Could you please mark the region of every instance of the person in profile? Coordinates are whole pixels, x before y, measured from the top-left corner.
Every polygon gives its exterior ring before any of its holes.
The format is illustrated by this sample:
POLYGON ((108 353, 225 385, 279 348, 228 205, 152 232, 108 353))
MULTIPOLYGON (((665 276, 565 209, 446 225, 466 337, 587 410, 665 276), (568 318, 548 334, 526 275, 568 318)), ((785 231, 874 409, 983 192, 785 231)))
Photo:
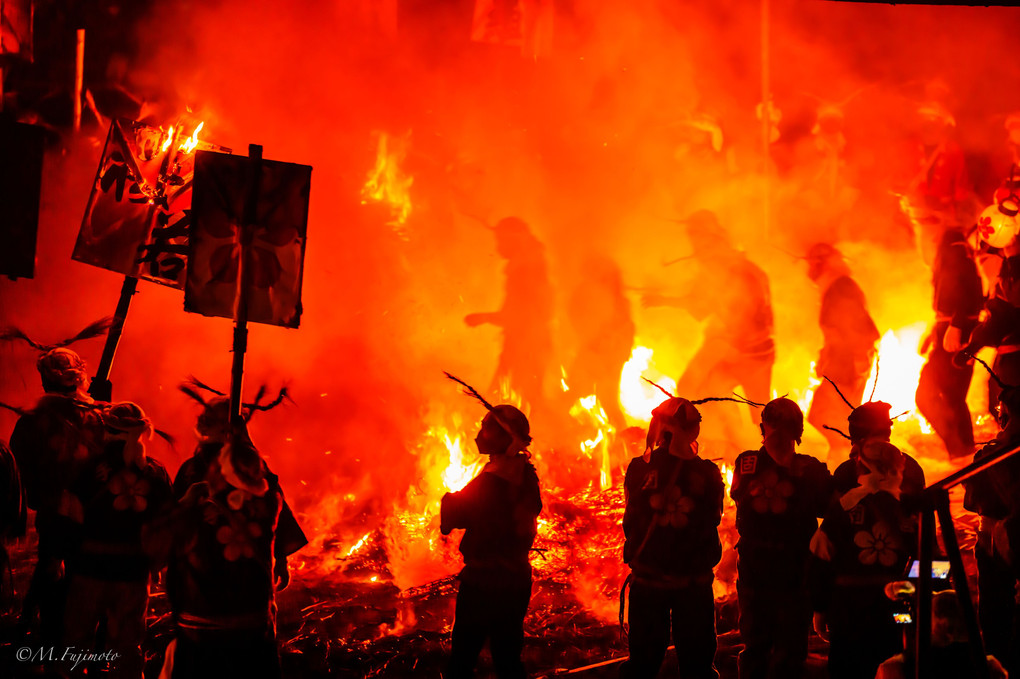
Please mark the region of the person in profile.
POLYGON ((452 640, 452 651, 445 677, 449 679, 467 679, 473 676, 479 654, 488 640, 495 673, 499 679, 524 679, 526 673, 521 657, 524 640, 524 621, 531 595, 532 571, 528 556, 537 534, 537 518, 542 509, 538 475, 526 450, 531 441, 529 420, 518 408, 505 404, 492 406, 479 397, 489 411, 483 419, 475 442, 480 453, 490 458, 481 472, 461 490, 443 495, 440 508, 441 534, 448 535, 457 528, 465 531, 459 547, 466 564, 460 573, 452 640))
POLYGON ((505 394, 507 386, 535 410, 542 410, 546 405, 545 383, 553 357, 553 346, 551 326, 553 311, 553 297, 543 246, 521 218, 508 217, 501 220, 493 227, 498 252, 505 260, 505 294, 502 306, 498 311, 471 313, 463 320, 470 328, 488 323, 501 328, 503 339, 502 348, 490 392, 505 394))

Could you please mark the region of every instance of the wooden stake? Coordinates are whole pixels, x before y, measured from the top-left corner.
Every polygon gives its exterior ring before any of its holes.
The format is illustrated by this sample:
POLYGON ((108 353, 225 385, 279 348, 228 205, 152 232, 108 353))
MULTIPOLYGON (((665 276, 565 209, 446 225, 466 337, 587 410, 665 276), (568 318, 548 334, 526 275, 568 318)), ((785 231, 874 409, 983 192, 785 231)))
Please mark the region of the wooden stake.
POLYGON ((761 85, 762 107, 763 180, 763 222, 761 232, 767 241, 769 236, 770 222, 770 167, 771 123, 770 60, 769 0, 761 0, 761 85))
POLYGON ((244 359, 247 347, 248 298, 251 284, 251 247, 254 236, 262 160, 262 145, 250 144, 249 149, 249 181, 244 212, 238 228, 238 241, 239 245, 237 287, 234 310, 233 356, 230 387, 230 405, 231 421, 234 426, 239 426, 243 423, 241 398, 243 383, 244 359))
POLYGON ((85 53, 85 29, 77 29, 76 34, 76 55, 74 93, 74 131, 79 132, 81 128, 82 98, 83 88, 84 57, 85 53))

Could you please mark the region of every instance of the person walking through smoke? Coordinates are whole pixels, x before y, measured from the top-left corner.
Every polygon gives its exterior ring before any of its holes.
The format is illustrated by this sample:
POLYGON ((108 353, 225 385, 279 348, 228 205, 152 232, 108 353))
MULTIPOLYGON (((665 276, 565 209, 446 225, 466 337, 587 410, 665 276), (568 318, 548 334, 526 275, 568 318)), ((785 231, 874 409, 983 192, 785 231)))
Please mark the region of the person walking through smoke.
POLYGON ((443 495, 440 511, 441 534, 448 535, 457 528, 466 530, 459 546, 465 565, 460 574, 452 639, 452 650, 446 679, 472 678, 479 654, 488 639, 495 673, 501 679, 520 679, 527 676, 521 658, 524 639, 524 620, 531 596, 532 572, 528 557, 537 533, 537 518, 542 509, 538 477, 527 450, 531 441, 530 424, 523 412, 511 405, 492 406, 472 388, 450 376, 469 390, 488 410, 475 441, 480 454, 490 457, 481 472, 461 490, 443 495))
POLYGON ((634 341, 635 329, 629 301, 624 293, 623 279, 618 266, 606 256, 593 256, 585 259, 581 279, 570 298, 567 311, 576 339, 576 350, 566 377, 573 399, 595 394, 606 413, 609 423, 619 432, 628 426, 620 404, 619 394, 622 371, 630 356, 634 341))
POLYGON ((814 371, 823 381, 815 390, 807 416, 808 421, 823 434, 829 444, 829 462, 835 465, 847 459, 850 447, 846 439, 823 426, 841 420, 846 408, 837 390, 852 402, 859 403, 862 399, 874 357, 879 333, 869 313, 864 293, 850 275, 850 271, 839 250, 826 243, 820 243, 811 247, 807 253, 808 275, 822 293, 819 320, 824 342, 814 371))
POLYGON ((697 457, 701 417, 696 407, 687 399, 672 397, 654 408, 646 442, 646 455, 634 458, 628 467, 624 483, 626 503, 623 526, 625 536, 624 561, 631 567, 629 614, 629 658, 620 669, 621 679, 651 679, 658 675, 672 634, 680 674, 684 679, 718 678, 713 662, 717 646, 712 572, 723 551, 717 530, 722 516, 725 488, 719 468, 713 462, 697 457))
POLYGON ((505 273, 505 294, 503 304, 498 311, 467 314, 464 321, 470 328, 485 324, 495 325, 502 329, 503 342, 498 365, 489 391, 497 393, 508 386, 535 410, 542 410, 546 402, 544 386, 552 360, 553 345, 551 327, 553 308, 553 299, 543 247, 521 218, 509 217, 499 221, 493 229, 497 243, 497 252, 506 260, 505 273))
POLYGON ((809 543, 817 527, 817 518, 824 516, 832 494, 831 477, 824 463, 810 456, 797 453, 804 426, 802 413, 795 401, 781 397, 766 404, 761 414, 762 448, 744 452, 735 460, 731 495, 737 506, 736 527, 739 534, 737 591, 740 611, 739 626, 744 648, 739 657, 740 679, 796 679, 803 675, 812 617, 806 582, 807 565, 810 557, 809 543))
POLYGON ((950 228, 943 233, 935 256, 933 271, 935 323, 923 344, 928 348, 926 362, 921 372, 915 398, 918 409, 945 444, 951 460, 973 455, 974 445, 973 425, 966 398, 973 374, 973 365, 969 363, 959 365, 953 361, 954 355, 969 341, 972 331, 977 327, 984 300, 981 277, 962 230, 950 228))
MULTIPOLYGON (((703 342, 688 364, 678 382, 677 393, 728 393, 739 385, 747 398, 763 404, 771 398, 771 375, 775 357, 773 334, 773 315, 768 278, 764 272, 733 244, 729 235, 720 225, 715 214, 701 209, 683 221, 697 267, 697 287, 681 297, 648 294, 642 299, 645 307, 672 306, 685 309, 697 319, 707 321, 703 342)), ((726 439, 735 440, 739 437, 734 430, 726 439)))

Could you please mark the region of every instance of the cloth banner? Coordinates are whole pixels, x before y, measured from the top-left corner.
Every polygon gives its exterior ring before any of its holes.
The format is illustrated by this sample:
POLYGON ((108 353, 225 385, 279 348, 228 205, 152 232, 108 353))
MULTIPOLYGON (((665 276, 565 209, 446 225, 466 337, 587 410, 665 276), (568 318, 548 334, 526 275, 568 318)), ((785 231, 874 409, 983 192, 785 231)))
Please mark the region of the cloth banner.
POLYGON ((471 37, 472 41, 519 47, 523 56, 534 59, 551 54, 553 43, 553 26, 555 14, 555 7, 552 0, 475 0, 471 37))
MULTIPOLYGON (((298 328, 302 311, 301 290, 312 167, 261 159, 253 224, 247 225, 252 231, 252 238, 244 260, 250 267, 247 313, 247 321, 298 328)), ((237 280, 242 243, 241 231, 254 163, 247 158, 207 152, 196 153, 189 258, 185 291, 185 311, 232 319, 238 290, 237 280)))
MULTIPOLYGON (((119 120, 112 122, 72 258, 80 262, 180 289, 184 287, 190 217, 194 152, 183 149, 185 138, 175 134, 172 139, 162 129, 136 122, 119 120)), ((194 149, 221 149, 215 145, 199 141, 194 149)))
POLYGON ((0 55, 14 56, 30 62, 33 60, 33 0, 0 0, 0 55))

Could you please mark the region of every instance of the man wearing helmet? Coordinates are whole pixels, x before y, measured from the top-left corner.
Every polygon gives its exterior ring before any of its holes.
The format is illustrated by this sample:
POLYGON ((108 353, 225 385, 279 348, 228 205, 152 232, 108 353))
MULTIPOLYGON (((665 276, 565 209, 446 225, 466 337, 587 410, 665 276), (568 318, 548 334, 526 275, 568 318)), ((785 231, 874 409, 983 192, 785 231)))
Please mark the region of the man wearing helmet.
POLYGON ((739 534, 737 587, 740 611, 739 628, 744 647, 739 657, 740 679, 795 678, 802 676, 811 622, 811 609, 805 582, 810 540, 817 527, 817 519, 825 514, 832 492, 831 477, 825 465, 813 457, 795 452, 803 433, 803 414, 795 401, 780 397, 767 404, 761 414, 762 447, 756 451, 745 451, 735 461, 731 495, 737 506, 736 527, 739 534))
POLYGON ((808 421, 824 435, 829 444, 829 461, 836 465, 846 459, 849 447, 840 435, 822 427, 841 421, 847 407, 836 390, 853 403, 861 402, 871 368, 879 333, 869 313, 864 293, 850 275, 850 270, 838 249, 826 243, 818 243, 810 248, 806 257, 809 266, 808 275, 822 293, 819 323, 825 340, 815 367, 817 376, 824 380, 815 391, 807 417, 808 421))
POLYGON ((927 353, 927 360, 921 372, 915 398, 918 408, 945 444, 950 459, 972 455, 974 447, 973 425, 966 399, 973 373, 973 365, 956 365, 952 355, 966 344, 978 323, 984 300, 981 278, 964 235, 959 229, 947 229, 941 236, 933 267, 934 305, 936 321, 921 350, 927 353))
POLYGON ((448 493, 441 499, 441 534, 448 535, 455 529, 466 530, 459 546, 466 565, 460 574, 452 641, 452 650, 447 677, 457 679, 472 677, 480 650, 488 639, 496 675, 501 679, 517 679, 527 676, 521 658, 524 636, 523 623, 530 599, 532 574, 528 556, 537 533, 537 518, 542 508, 538 476, 526 450, 531 441, 529 419, 512 405, 496 405, 483 419, 475 442, 480 453, 490 458, 480 473, 460 491, 448 493))
POLYGON ((644 456, 632 459, 624 481, 626 504, 623 525, 625 537, 624 560, 630 567, 629 645, 630 657, 620 669, 623 679, 652 679, 659 671, 672 633, 681 677, 718 678, 714 665, 716 647, 715 608, 712 586, 714 566, 720 561, 722 548, 717 529, 722 516, 725 488, 718 466, 697 456, 701 416, 694 404, 683 398, 669 398, 653 410, 644 456))

